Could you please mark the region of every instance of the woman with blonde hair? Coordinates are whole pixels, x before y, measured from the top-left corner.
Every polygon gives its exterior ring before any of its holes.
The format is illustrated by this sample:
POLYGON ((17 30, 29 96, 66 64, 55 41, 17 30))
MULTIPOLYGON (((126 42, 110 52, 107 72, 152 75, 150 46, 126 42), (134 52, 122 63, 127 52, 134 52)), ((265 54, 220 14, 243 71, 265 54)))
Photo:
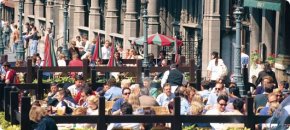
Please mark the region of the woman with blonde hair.
POLYGON ((131 93, 133 94, 130 94, 128 99, 128 103, 132 105, 133 108, 136 108, 140 106, 140 102, 139 97, 135 94, 131 93))
POLYGON ((48 116, 47 117, 47 113, 45 109, 41 107, 37 106, 32 106, 29 113, 29 119, 34 122, 38 124, 32 129, 39 130, 58 130, 58 126, 57 128, 55 121, 48 116))
POLYGON ((88 104, 87 108, 88 107, 87 111, 87 115, 98 115, 99 113, 98 114, 99 100, 99 96, 93 95, 92 95, 88 97, 87 100, 87 106, 88 104))
POLYGON ((197 91, 194 87, 190 86, 189 85, 186 89, 186 94, 188 102, 192 102, 193 97, 195 96, 197 91))

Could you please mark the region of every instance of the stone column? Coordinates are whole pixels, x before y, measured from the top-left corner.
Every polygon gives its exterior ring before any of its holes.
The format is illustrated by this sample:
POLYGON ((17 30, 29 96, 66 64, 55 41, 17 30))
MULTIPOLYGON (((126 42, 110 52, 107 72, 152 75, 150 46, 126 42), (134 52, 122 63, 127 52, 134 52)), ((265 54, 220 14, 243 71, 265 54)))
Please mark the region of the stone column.
POLYGON ((13 0, 14 4, 14 23, 18 23, 19 19, 19 1, 21 0, 13 0))
POLYGON ((263 10, 262 17, 262 44, 265 44, 267 49, 266 50, 266 57, 264 58, 267 58, 268 54, 274 52, 274 48, 273 50, 272 45, 274 45, 274 36, 275 32, 274 34, 275 28, 275 15, 273 11, 265 10, 263 10))
POLYGON ((99 0, 92 0, 91 3, 89 18, 89 27, 90 29, 89 35, 90 39, 91 39, 95 37, 93 32, 91 30, 94 29, 100 29, 101 27, 101 16, 100 11, 99 0))
POLYGON ((63 6, 64 2, 64 0, 58 0, 59 4, 58 2, 59 7, 58 5, 59 8, 58 9, 59 13, 58 18, 58 28, 56 28, 60 31, 58 33, 59 37, 57 38, 61 38, 58 40, 59 45, 62 45, 63 43, 63 39, 62 41, 63 37, 63 33, 64 29, 63 30, 64 23, 64 19, 63 8, 64 4, 63 6))
POLYGON ((52 0, 47 0, 46 11, 46 28, 52 28, 51 25, 51 20, 53 20, 53 16, 55 15, 54 8, 53 9, 54 5, 54 1, 52 0))
POLYGON ((92 0, 91 3, 89 18, 89 27, 92 29, 100 29, 100 19, 101 21, 100 14, 101 16, 100 11, 99 0, 92 0))
POLYGON ((34 7, 34 11, 35 15, 34 13, 35 17, 35 25, 38 30, 40 29, 40 23, 38 18, 43 18, 44 16, 44 5, 41 0, 36 0, 35 3, 34 7))
MULTIPOLYGON (((147 6, 148 12, 148 25, 149 23, 148 28, 149 26, 148 31, 149 36, 151 34, 160 33, 159 30, 160 28, 159 23, 160 25, 159 20, 159 14, 158 10, 159 12, 158 0, 149 0, 148 7, 147 6)), ((155 57, 156 55, 157 57, 158 52, 156 51, 158 51, 158 47, 153 45, 149 45, 148 48, 148 53, 153 53, 155 57)))
POLYGON ((166 1, 167 3, 167 11, 166 9, 167 16, 165 20, 166 20, 167 24, 166 28, 167 28, 168 31, 167 31, 165 35, 173 35, 173 29, 172 24, 171 24, 174 18, 174 15, 176 7, 173 6, 175 6, 174 2, 175 4, 174 0, 168 0, 166 1))
POLYGON ((220 18, 220 0, 205 0, 204 3, 204 7, 205 7, 204 11, 203 28, 203 43, 202 50, 203 54, 202 59, 202 75, 203 77, 207 75, 207 73, 206 69, 209 61, 210 61, 211 53, 214 51, 220 52, 220 29, 221 31, 220 23, 221 25, 220 18))
POLYGON ((68 13, 68 20, 69 18, 68 22, 68 26, 69 34, 68 40, 70 41, 75 38, 76 35, 78 35, 78 33, 76 34, 74 34, 74 30, 77 30, 77 27, 76 29, 74 25, 75 19, 75 14, 74 16, 75 8, 75 1, 77 0, 70 0, 69 4, 68 13))
POLYGON ((260 9, 252 8, 250 10, 250 28, 251 32, 250 37, 250 52, 255 52, 253 51, 258 50, 260 42, 261 42, 261 35, 260 37, 261 31, 260 33, 261 27, 261 13, 260 9))
POLYGON ((289 38, 290 36, 290 25, 287 23, 290 23, 290 14, 285 12, 289 12, 290 10, 290 4, 284 1, 281 3, 282 7, 281 11, 276 13, 276 41, 278 45, 277 54, 278 52, 278 58, 276 58, 275 69, 276 67, 276 77, 278 81, 278 82, 284 80, 290 82, 290 76, 289 72, 290 66, 290 52, 289 50, 290 46, 289 42, 290 42, 289 38), (277 31, 278 29, 278 33, 277 31))
POLYGON ((137 13, 136 4, 136 0, 127 0, 126 9, 126 15, 124 21, 124 33, 123 31, 124 37, 124 42, 123 46, 124 50, 129 49, 130 49, 130 44, 131 43, 127 42, 130 36, 131 37, 137 37, 137 13))
MULTIPOLYGON (((79 32, 78 27, 86 25, 85 24, 85 13, 84 9, 83 0, 75 0, 74 3, 75 1, 74 5, 75 3, 74 7, 75 11, 74 12, 74 16, 73 20, 74 26, 72 27, 70 27, 70 32, 74 33, 69 35, 71 36, 75 36, 79 34, 79 32)), ((73 19, 69 20, 69 21, 73 21, 71 20, 73 19)))
POLYGON ((24 5, 24 23, 29 22, 28 15, 34 15, 33 12, 33 7, 34 9, 33 5, 33 1, 31 0, 25 0, 24 5))
POLYGON ((117 29, 118 25, 117 20, 118 16, 117 15, 118 10, 117 9, 117 1, 115 0, 108 0, 108 8, 106 16, 106 20, 105 27, 106 34, 105 38, 107 39, 111 39, 110 38, 109 34, 112 33, 117 33, 117 29))

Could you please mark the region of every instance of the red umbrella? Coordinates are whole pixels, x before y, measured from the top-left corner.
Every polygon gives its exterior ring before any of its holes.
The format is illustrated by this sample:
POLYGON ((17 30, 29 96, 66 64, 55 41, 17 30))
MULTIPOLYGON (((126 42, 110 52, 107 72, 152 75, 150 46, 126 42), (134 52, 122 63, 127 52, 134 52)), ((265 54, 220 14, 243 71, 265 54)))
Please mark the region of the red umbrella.
POLYGON ((96 42, 94 51, 92 59, 94 60, 92 61, 96 61, 97 58, 101 58, 102 56, 100 42, 100 36, 99 33, 96 41, 96 42))
MULTIPOLYGON (((149 35, 147 39, 148 43, 148 44, 152 44, 162 46, 170 46, 175 45, 173 44, 177 41, 177 45, 180 46, 182 46, 182 41, 180 40, 178 40, 177 39, 170 36, 166 36, 161 34, 156 33, 158 34, 153 34, 149 35)), ((144 41, 144 36, 143 36, 141 37, 140 37, 133 41, 133 43, 137 44, 138 45, 143 45, 144 41)))
POLYGON ((47 34, 45 40, 45 44, 44 59, 43 66, 49 66, 47 67, 57 66, 57 62, 56 55, 54 50, 54 46, 53 39, 52 40, 49 36, 49 34, 47 34))
POLYGON ((115 66, 115 62, 114 55, 115 50, 114 39, 115 41, 114 37, 113 37, 111 49, 111 52, 110 57, 108 62, 108 66, 111 67, 115 66))

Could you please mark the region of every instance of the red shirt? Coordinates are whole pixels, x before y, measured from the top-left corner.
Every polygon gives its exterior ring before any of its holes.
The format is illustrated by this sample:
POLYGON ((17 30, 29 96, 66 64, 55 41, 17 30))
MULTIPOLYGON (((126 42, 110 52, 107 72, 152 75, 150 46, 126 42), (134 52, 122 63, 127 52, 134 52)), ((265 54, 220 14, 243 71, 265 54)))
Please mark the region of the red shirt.
POLYGON ((5 81, 8 80, 11 82, 9 83, 14 83, 14 80, 16 75, 16 71, 12 69, 9 69, 6 73, 5 77, 5 81))
MULTIPOLYGON (((73 67, 71 66, 76 67, 82 67, 83 66, 83 62, 81 60, 77 59, 73 60, 70 61, 68 66, 73 67)), ((72 72, 70 73, 71 77, 75 77, 76 76, 76 72, 72 72)))

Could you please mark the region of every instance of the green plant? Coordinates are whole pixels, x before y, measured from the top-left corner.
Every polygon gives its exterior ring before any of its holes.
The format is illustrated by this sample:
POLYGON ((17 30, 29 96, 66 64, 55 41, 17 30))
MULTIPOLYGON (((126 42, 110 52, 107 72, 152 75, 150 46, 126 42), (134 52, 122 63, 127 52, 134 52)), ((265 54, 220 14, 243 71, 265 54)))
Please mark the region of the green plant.
POLYGON ((11 125, 11 123, 5 120, 5 117, 4 112, 0 112, 0 124, 2 129, 5 130, 20 130, 20 126, 18 125, 11 125))
POLYGON ((257 50, 253 51, 251 51, 250 60, 251 64, 253 64, 259 61, 260 57, 260 52, 257 50))
POLYGON ((276 57, 275 53, 269 53, 267 58, 267 62, 270 64, 271 64, 275 63, 275 59, 276 57))
MULTIPOLYGON (((59 77, 57 78, 45 79, 47 80, 43 79, 42 82, 44 83, 50 83, 54 82, 59 83, 74 83, 74 80, 72 78, 68 77, 59 77)), ((37 79, 36 78, 33 82, 33 83, 37 83, 37 79)))

